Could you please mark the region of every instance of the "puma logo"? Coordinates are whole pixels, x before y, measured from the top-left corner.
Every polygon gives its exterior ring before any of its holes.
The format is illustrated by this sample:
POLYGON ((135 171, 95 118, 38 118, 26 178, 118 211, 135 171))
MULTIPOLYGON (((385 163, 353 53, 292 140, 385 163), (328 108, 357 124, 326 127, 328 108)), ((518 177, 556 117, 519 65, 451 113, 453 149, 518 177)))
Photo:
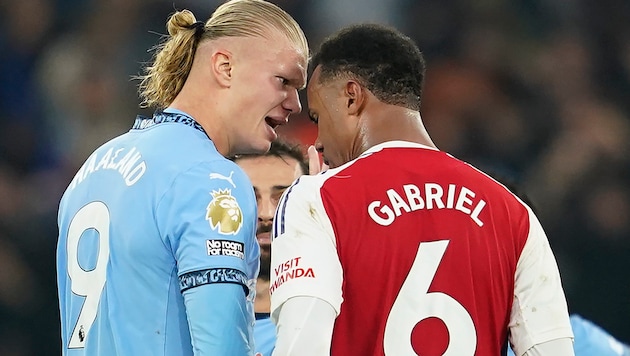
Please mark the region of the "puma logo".
POLYGON ((236 188, 236 186, 233 181, 232 178, 234 171, 231 171, 229 176, 225 176, 219 173, 210 173, 209 177, 211 178, 209 179, 220 179, 228 181, 233 187, 234 188, 236 188))

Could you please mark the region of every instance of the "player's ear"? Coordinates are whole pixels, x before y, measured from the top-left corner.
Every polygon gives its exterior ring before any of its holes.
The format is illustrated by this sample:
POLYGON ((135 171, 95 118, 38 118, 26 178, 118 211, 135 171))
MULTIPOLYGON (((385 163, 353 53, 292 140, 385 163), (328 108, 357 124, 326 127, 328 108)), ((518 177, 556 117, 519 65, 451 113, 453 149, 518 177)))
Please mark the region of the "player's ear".
POLYGON ((213 52, 211 58, 211 69, 213 74, 220 86, 227 87, 231 86, 232 72, 232 66, 233 62, 232 55, 229 51, 222 49, 218 49, 213 52))
POLYGON ((350 115, 358 115, 362 110, 366 100, 366 93, 364 88, 357 82, 353 80, 350 80, 346 82, 344 89, 344 93, 346 101, 347 113, 350 115))

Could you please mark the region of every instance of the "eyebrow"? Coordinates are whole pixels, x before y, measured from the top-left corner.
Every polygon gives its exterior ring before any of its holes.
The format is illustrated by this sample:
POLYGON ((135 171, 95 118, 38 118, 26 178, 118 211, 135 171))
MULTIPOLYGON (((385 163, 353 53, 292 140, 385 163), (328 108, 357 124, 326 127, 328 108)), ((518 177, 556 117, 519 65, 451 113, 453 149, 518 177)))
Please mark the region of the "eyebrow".
MULTIPOLYGON (((275 185, 270 188, 273 190, 285 190, 291 186, 289 185, 275 185)), ((255 192, 259 190, 260 189, 255 186, 253 187, 255 192)))
POLYGON ((305 81, 302 85, 299 84, 303 81, 301 79, 297 79, 297 77, 290 76, 292 77, 287 79, 291 85, 295 87, 299 90, 303 90, 306 88, 307 84, 305 81))
POLYGON ((302 72, 299 70, 295 68, 291 68, 287 73, 286 79, 289 80, 290 84, 294 86, 299 90, 302 90, 306 88, 307 84, 307 77, 304 81, 304 83, 302 83, 302 72))
POLYGON ((273 188, 271 189, 276 190, 284 190, 290 187, 290 185, 275 185, 271 187, 273 188))

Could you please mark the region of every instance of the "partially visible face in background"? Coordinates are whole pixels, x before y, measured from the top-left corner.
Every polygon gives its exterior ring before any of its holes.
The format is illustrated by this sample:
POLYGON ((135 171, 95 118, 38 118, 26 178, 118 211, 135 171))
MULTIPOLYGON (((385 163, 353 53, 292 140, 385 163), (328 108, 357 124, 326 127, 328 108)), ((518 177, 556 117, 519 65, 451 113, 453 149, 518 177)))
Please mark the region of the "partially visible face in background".
POLYGON ((274 215, 280 199, 285 190, 303 173, 300 164, 296 159, 286 156, 279 157, 271 155, 266 156, 242 157, 235 161, 249 177, 254 188, 257 202, 258 212, 258 219, 256 235, 261 248, 261 270, 263 263, 269 264, 271 240, 270 236, 274 215))

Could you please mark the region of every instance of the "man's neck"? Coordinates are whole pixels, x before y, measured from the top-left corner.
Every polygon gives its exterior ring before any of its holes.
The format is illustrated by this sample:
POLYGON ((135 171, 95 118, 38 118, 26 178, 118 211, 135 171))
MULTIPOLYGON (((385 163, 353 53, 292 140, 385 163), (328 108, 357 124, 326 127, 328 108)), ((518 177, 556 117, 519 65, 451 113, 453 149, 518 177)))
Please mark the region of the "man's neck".
POLYGON ((361 139, 365 149, 369 148, 381 143, 391 141, 404 141, 413 142, 436 148, 424 126, 419 112, 394 105, 383 105, 377 110, 375 109, 374 113, 368 117, 365 124, 367 129, 365 131, 361 139))
POLYGON ((255 313, 270 313, 270 301, 269 288, 270 282, 262 279, 258 279, 256 285, 256 297, 254 303, 254 309, 255 313))

